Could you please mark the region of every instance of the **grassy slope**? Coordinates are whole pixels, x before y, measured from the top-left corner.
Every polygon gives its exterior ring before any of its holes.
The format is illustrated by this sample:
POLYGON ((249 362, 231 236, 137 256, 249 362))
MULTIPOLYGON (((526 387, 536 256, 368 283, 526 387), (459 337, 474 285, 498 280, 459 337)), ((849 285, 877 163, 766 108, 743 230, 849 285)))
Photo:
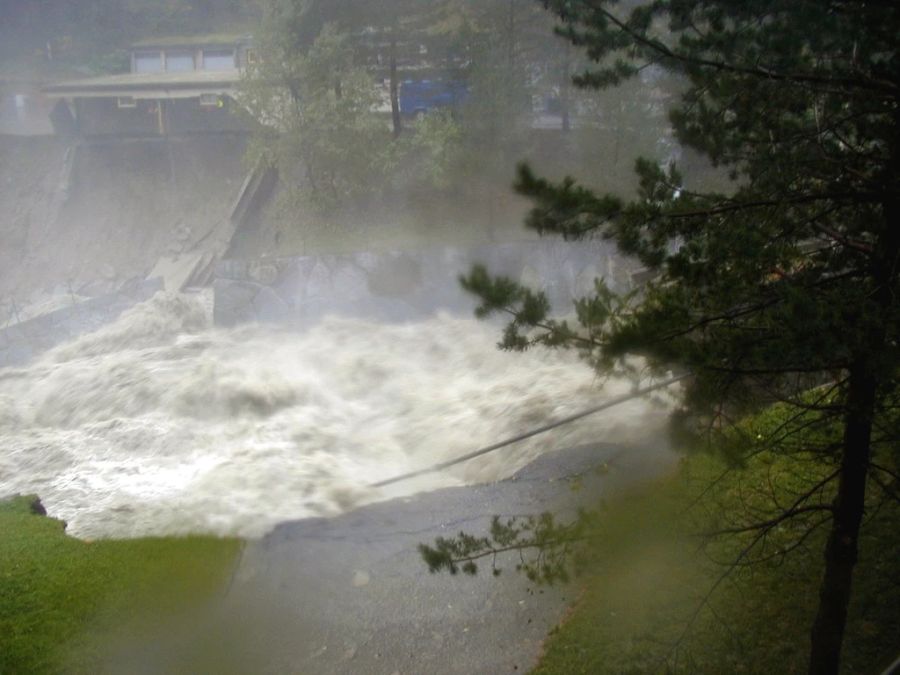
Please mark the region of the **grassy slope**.
POLYGON ((109 639, 146 628, 208 600, 228 579, 241 544, 238 540, 191 537, 86 542, 66 536, 62 522, 30 513, 31 499, 21 497, 0 503, 0 673, 98 672, 97 660, 109 639))
MULTIPOLYGON (((706 673, 805 673, 809 629, 815 611, 825 535, 824 527, 787 558, 735 571, 726 578, 696 615, 689 631, 681 635, 710 588, 724 571, 723 562, 733 560, 742 544, 732 539, 700 552, 696 532, 721 525, 727 513, 753 506, 754 486, 795 480, 803 466, 765 456, 745 470, 726 476, 705 498, 709 506, 699 514, 694 501, 700 490, 722 473, 723 466, 705 455, 688 459, 680 476, 632 495, 606 507, 592 570, 583 580, 583 597, 566 622, 547 640, 544 657, 535 672, 540 675, 675 672, 706 673)), ((894 502, 870 514, 863 537, 844 651, 843 673, 879 673, 900 651, 900 510, 894 502)), ((772 547, 782 546, 794 538, 787 529, 773 533, 772 547)))

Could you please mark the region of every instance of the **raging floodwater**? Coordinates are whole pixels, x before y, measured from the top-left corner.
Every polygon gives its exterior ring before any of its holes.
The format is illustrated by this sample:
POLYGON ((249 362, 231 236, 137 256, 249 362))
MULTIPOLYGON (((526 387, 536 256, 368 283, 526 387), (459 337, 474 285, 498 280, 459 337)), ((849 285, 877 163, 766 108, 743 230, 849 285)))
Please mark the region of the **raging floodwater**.
POLYGON ((204 303, 195 297, 158 295, 99 331, 53 350, 26 368, 0 370, 0 493, 39 493, 51 515, 68 521, 70 534, 86 538, 198 533, 259 536, 281 520, 338 513, 358 504, 435 487, 496 480, 509 475, 547 448, 598 440, 620 441, 661 422, 660 407, 649 400, 637 401, 444 472, 382 490, 366 488, 369 483, 456 456, 571 413, 632 388, 627 381, 600 382, 573 353, 539 351, 513 355, 496 350, 497 327, 446 315, 407 325, 387 325, 348 319, 327 319, 303 335, 255 325, 225 331, 211 327, 204 303))

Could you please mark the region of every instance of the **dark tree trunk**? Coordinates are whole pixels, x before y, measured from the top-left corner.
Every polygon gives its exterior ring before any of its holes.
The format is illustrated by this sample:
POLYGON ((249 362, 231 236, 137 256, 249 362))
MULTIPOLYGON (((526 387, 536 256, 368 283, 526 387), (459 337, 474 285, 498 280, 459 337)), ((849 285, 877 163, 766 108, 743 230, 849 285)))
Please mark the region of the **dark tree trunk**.
POLYGON ((851 368, 847 403, 848 409, 844 426, 843 453, 840 472, 838 493, 833 504, 834 511, 831 532, 825 549, 825 573, 821 585, 818 611, 812 630, 811 651, 809 667, 809 675, 837 675, 851 589, 853 570, 857 560, 860 525, 864 512, 873 413, 877 382, 870 363, 860 363, 851 368))
POLYGON ((894 143, 891 162, 884 180, 887 197, 883 203, 884 219, 882 231, 873 248, 870 278, 874 281, 873 309, 877 316, 864 318, 872 323, 868 342, 850 370, 838 493, 833 504, 834 511, 832 527, 825 551, 825 573, 821 584, 819 606, 812 630, 809 675, 834 675, 838 673, 853 571, 857 558, 860 526, 865 508, 866 485, 871 451, 871 437, 880 377, 893 377, 893 369, 883 360, 888 350, 888 324, 894 302, 900 265, 900 202, 895 192, 896 178, 900 172, 900 137, 894 143))
POLYGON ((389 68, 391 110, 392 114, 393 134, 395 138, 399 137, 402 131, 402 125, 399 101, 399 89, 397 65, 397 44, 396 37, 392 35, 390 43, 389 68))

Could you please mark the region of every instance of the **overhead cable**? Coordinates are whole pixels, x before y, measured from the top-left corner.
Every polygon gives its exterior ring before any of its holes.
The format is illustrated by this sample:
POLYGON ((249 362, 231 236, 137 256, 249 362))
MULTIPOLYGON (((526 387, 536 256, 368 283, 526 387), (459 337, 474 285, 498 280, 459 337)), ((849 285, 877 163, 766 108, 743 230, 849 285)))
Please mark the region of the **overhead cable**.
POLYGON ((516 436, 479 449, 457 458, 438 463, 431 466, 370 484, 372 488, 382 487, 430 473, 436 472, 489 453, 518 442, 551 430, 650 393, 670 386, 688 377, 690 374, 682 374, 633 391, 627 394, 610 399, 603 403, 516 436))

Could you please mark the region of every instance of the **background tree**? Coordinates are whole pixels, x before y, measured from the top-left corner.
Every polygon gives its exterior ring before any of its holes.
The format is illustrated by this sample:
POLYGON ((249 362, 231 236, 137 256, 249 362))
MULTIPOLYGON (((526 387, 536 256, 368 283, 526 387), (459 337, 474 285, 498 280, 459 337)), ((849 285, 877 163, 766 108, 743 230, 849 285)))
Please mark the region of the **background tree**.
POLYGON ((532 140, 533 98, 538 95, 536 86, 541 78, 553 80, 558 73, 556 57, 563 43, 552 31, 552 16, 531 0, 489 0, 485 2, 465 4, 467 29, 461 38, 465 43, 465 52, 471 57, 467 75, 469 97, 462 111, 462 118, 466 127, 467 155, 471 161, 469 170, 484 173, 486 169, 496 176, 507 175, 512 162, 528 152, 532 140))
POLYGON ((386 75, 391 111, 391 122, 394 138, 399 137, 403 126, 399 102, 400 70, 412 56, 418 59, 421 46, 432 44, 455 25, 447 18, 457 10, 457 3, 451 0, 278 0, 282 5, 302 8, 301 12, 295 12, 301 18, 306 33, 316 34, 326 22, 333 23, 351 38, 359 61, 386 75))
MULTIPOLYGON (((377 80, 379 69, 371 54, 388 57, 397 47, 383 16, 373 28, 368 21, 375 20, 373 7, 361 7, 353 2, 322 3, 315 0, 273 0, 267 8, 265 21, 256 41, 262 58, 246 70, 240 99, 252 118, 262 122, 248 153, 249 162, 265 161, 280 167, 290 211, 297 213, 298 199, 312 203, 323 211, 349 207, 362 200, 391 202, 391 196, 400 190, 446 188, 457 157, 460 129, 450 115, 434 114, 421 121, 398 141, 397 128, 385 115, 377 80)), ((430 11, 405 17, 401 23, 421 24, 437 15, 430 11)), ((412 30, 403 46, 417 43, 419 34, 412 30)), ((399 17, 399 0, 391 14, 399 17)))
POLYGON ((189 35, 197 33, 250 31, 261 14, 259 3, 233 0, 85 0, 75 3, 62 0, 2 0, 0 4, 0 58, 5 60, 46 62, 49 58, 69 67, 85 65, 95 70, 128 70, 126 47, 132 42, 142 38, 166 35, 189 35))
POLYGON ((327 209, 353 197, 374 192, 382 185, 392 161, 388 130, 376 110, 378 96, 368 72, 353 63, 353 51, 347 40, 332 24, 326 24, 306 52, 296 49, 297 29, 306 30, 302 23, 294 24, 278 12, 269 15, 270 25, 259 45, 261 59, 245 73, 240 101, 253 118, 263 123, 248 154, 251 162, 262 160, 277 166, 287 178, 288 198, 308 198, 318 207, 327 209))
POLYGON ((462 282, 482 299, 480 314, 503 310, 513 317, 502 342, 507 349, 525 349, 534 344, 578 346, 598 368, 609 368, 632 353, 644 357, 652 369, 682 368, 694 373, 683 398, 686 410, 710 429, 723 429, 747 411, 778 400, 794 409, 790 422, 771 438, 732 445, 737 461, 767 448, 817 463, 821 473, 790 504, 771 502, 767 513, 737 514, 745 519, 718 533, 748 537, 740 562, 750 561, 773 529, 792 522, 801 541, 818 527, 829 527, 818 611, 811 633, 810 673, 837 673, 862 516, 879 499, 897 499, 898 442, 896 424, 898 357, 898 292, 900 288, 900 63, 897 55, 900 9, 892 3, 796 0, 667 0, 622 6, 598 0, 544 0, 562 21, 561 32, 596 64, 575 79, 584 88, 617 86, 653 64, 684 77, 688 85, 670 117, 677 139, 727 170, 733 182, 727 191, 711 192, 685 183, 676 168, 641 159, 636 164, 641 190, 633 201, 591 190, 569 179, 553 184, 521 166, 516 187, 535 202, 526 224, 539 232, 577 238, 599 235, 613 239, 624 253, 638 258, 657 276, 629 302, 615 297, 601 284, 597 297, 578 302, 576 323, 553 320, 545 296, 477 268, 462 282))

